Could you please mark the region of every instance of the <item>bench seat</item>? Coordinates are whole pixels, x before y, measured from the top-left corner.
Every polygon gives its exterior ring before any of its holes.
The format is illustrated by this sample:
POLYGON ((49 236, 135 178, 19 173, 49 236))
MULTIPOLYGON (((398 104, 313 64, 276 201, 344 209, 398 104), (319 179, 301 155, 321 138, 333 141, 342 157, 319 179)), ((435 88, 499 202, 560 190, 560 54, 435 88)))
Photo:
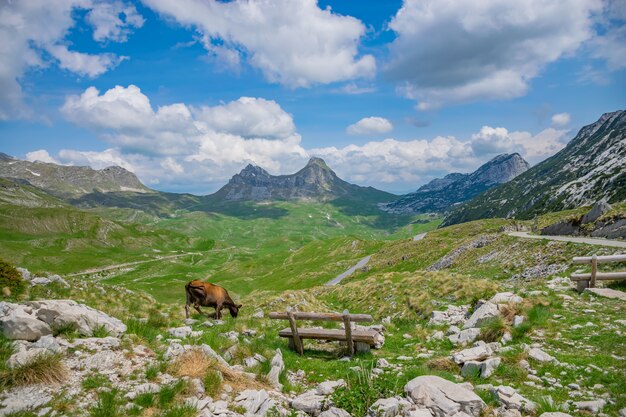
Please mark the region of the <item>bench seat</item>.
MULTIPOLYGON (((322 329, 298 328, 297 331, 301 339, 314 339, 340 341, 347 341, 345 331, 344 329, 322 329)), ((352 339, 356 342, 365 343, 371 346, 375 346, 375 339, 377 332, 373 330, 352 330, 352 339)), ((279 336, 285 338, 294 338, 290 327, 279 331, 279 336)))

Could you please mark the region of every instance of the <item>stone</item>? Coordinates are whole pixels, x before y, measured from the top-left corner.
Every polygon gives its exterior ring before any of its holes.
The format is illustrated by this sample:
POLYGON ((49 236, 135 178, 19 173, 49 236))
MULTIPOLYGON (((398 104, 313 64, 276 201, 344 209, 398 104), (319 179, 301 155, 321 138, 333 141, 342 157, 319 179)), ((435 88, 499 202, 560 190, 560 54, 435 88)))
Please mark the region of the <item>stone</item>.
POLYGON ((606 404, 606 401, 602 399, 591 401, 586 401, 574 402, 574 404, 578 410, 587 411, 595 414, 601 411, 606 404))
POLYGON ((455 353, 452 357, 455 363, 462 364, 468 361, 481 361, 489 357, 493 353, 491 349, 488 345, 484 344, 470 348, 466 349, 459 352, 455 353))
POLYGON ((270 370, 268 374, 268 381, 273 388, 279 391, 282 391, 282 385, 279 381, 279 377, 285 368, 282 353, 280 349, 276 349, 276 352, 271 362, 271 366, 270 370))
POLYGON ((509 386, 497 386, 490 390, 493 395, 497 398, 499 402, 503 404, 506 408, 511 409, 521 410, 525 411, 532 412, 536 409, 536 405, 531 401, 527 399, 521 395, 513 388, 509 386))
POLYGON ((619 410, 619 413, 620 417, 626 417, 626 408, 623 408, 619 410))
POLYGON ((380 399, 370 406, 368 410, 367 417, 394 417, 400 415, 402 415, 404 410, 408 410, 412 405, 406 400, 402 398, 396 397, 391 397, 393 398, 380 399))
POLYGON ((557 360, 556 359, 547 353, 542 350, 538 348, 531 348, 528 353, 528 357, 535 360, 539 362, 554 362, 557 360))
POLYGON ((429 338, 429 340, 443 340, 444 336, 445 336, 443 331, 439 330, 437 331, 435 331, 429 338))
POLYGON ((50 354, 51 352, 44 348, 30 348, 32 349, 18 351, 9 357, 7 364, 9 368, 14 368, 24 366, 34 361, 38 357, 42 355, 50 354))
POLYGON ((490 358, 486 360, 482 363, 481 372, 481 377, 483 378, 487 378, 491 376, 499 366, 501 363, 501 358, 497 357, 493 358, 490 358))
MULTIPOLYGON (((434 415, 426 408, 413 408, 404 413, 404 417, 431 417, 434 415)), ((468 414, 462 413, 463 414, 467 415, 468 414)))
POLYGON ((589 293, 606 298, 617 299, 621 300, 626 301, 626 293, 622 291, 616 290, 609 288, 585 288, 585 292, 589 293))
POLYGON ((37 386, 27 386, 25 387, 17 388, 4 393, 4 397, 0 403, 0 415, 6 415, 17 414, 23 411, 36 409, 45 405, 53 399, 51 395, 37 386))
POLYGON ((321 412, 324 404, 327 403, 325 396, 320 395, 314 390, 308 391, 298 396, 291 401, 291 407, 297 410, 316 416, 321 412))
POLYGON ((433 311, 430 319, 428 325, 438 325, 447 324, 451 325, 462 324, 466 320, 466 316, 470 306, 465 305, 459 306, 448 305, 447 310, 443 311, 433 311))
POLYGON ((0 302, 0 329, 6 338, 14 340, 20 340, 35 341, 43 336, 52 334, 52 328, 46 323, 38 319, 30 307, 19 304, 4 302, 0 302))
POLYGON ((500 312, 497 305, 491 302, 487 301, 477 308, 467 321, 466 321, 462 329, 466 329, 476 327, 480 327, 484 323, 490 319, 500 316, 500 312))
POLYGON ((581 220, 581 224, 593 223, 606 213, 611 210, 611 206, 608 202, 604 200, 600 200, 593 206, 591 210, 584 215, 581 220))
MULTIPOLYGON (((62 346, 53 335, 45 335, 40 338, 35 342, 32 345, 33 348, 42 348, 47 350, 52 353, 59 353, 64 351, 67 347, 62 346)), ((117 339, 119 343, 119 339, 117 339)))
POLYGON ((572 417, 571 415, 566 413, 560 412, 545 412, 547 413, 543 413, 538 417, 572 417))
POLYGON ((264 318, 264 312, 260 309, 254 312, 252 316, 254 318, 264 318))
POLYGON ((193 329, 189 326, 183 326, 181 327, 174 328, 170 328, 169 327, 168 332, 171 336, 176 338, 183 339, 189 336, 190 336, 193 331, 193 329))
POLYGON ((443 378, 431 375, 416 377, 407 383, 404 388, 405 392, 417 406, 421 406, 427 408, 437 417, 443 417, 455 415, 457 413, 462 412, 474 417, 478 417, 485 406, 486 405, 480 397, 471 391, 443 378))
POLYGON ((317 385, 315 392, 319 395, 329 395, 333 393, 337 388, 346 386, 346 382, 342 379, 335 381, 326 381, 321 383, 317 385))
POLYGON ((275 402, 270 397, 266 390, 243 390, 235 399, 235 405, 242 407, 246 410, 245 416, 265 416, 268 410, 275 407, 275 402))
POLYGON ((480 336, 481 330, 478 328, 470 328, 461 331, 458 333, 450 335, 448 338, 454 345, 464 345, 472 342, 476 340, 480 336))
POLYGON ((376 367, 381 368, 387 368, 391 366, 389 362, 385 359, 383 358, 379 358, 376 363, 376 367))
POLYGON ((111 336, 119 336, 126 332, 126 325, 121 321, 93 308, 78 303, 72 300, 43 300, 25 303, 29 306, 32 307, 38 319, 53 327, 67 325, 74 325, 79 333, 85 336, 91 336, 94 330, 103 327, 111 336))
POLYGON ((517 315, 515 316, 514 317, 512 323, 513 327, 517 327, 523 323, 525 319, 523 316, 517 315))
POLYGON ((319 414, 319 417, 351 417, 351 415, 346 411, 340 408, 332 407, 329 408, 329 409, 319 414))
POLYGON ((488 301, 495 304, 522 303, 523 299, 519 296, 511 292, 501 292, 503 293, 497 293, 488 301))
POLYGON ((501 339, 502 346, 503 345, 505 345, 511 342, 512 342, 513 338, 511 333, 507 331, 505 331, 501 339))
POLYGON ((472 361, 467 361, 463 363, 463 366, 461 370, 461 375, 465 377, 479 376, 481 374, 482 362, 476 361, 470 360, 472 361))

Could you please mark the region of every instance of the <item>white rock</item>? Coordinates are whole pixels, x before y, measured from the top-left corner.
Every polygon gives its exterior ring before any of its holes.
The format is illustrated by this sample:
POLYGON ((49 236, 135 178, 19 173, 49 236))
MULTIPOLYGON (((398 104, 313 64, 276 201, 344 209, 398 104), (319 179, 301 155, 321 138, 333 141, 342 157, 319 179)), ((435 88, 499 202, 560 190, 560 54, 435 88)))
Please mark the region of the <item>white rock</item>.
POLYGON ((190 336, 193 331, 193 329, 189 326, 181 326, 183 327, 171 328, 168 329, 168 333, 173 337, 183 339, 189 336, 190 336))
POLYGON ((481 370, 481 377, 483 378, 487 378, 491 376, 495 371, 501 363, 501 358, 497 357, 493 358, 490 358, 486 360, 482 363, 481 370))
POLYGON ((513 388, 509 386, 496 386, 491 391, 496 397, 506 408, 511 409, 522 410, 532 412, 536 409, 536 405, 531 401, 522 396, 513 388))
POLYGON ((321 412, 323 406, 326 401, 326 396, 318 395, 316 391, 312 390, 313 391, 308 391, 298 396, 291 401, 291 407, 297 410, 316 416, 321 412))
POLYGON ((512 322, 513 327, 517 327, 523 323, 525 319, 524 317, 520 315, 515 315, 512 322))
POLYGON ((443 331, 439 330, 437 331, 435 331, 429 338, 429 340, 443 340, 444 336, 445 336, 443 331))
POLYGON ((524 300, 519 296, 511 292, 501 292, 503 293, 498 293, 492 297, 489 301, 492 303, 497 304, 520 303, 524 300))
POLYGON ((49 355, 51 352, 44 348, 32 348, 28 350, 22 350, 17 352, 10 356, 7 362, 8 368, 14 368, 24 366, 32 362, 37 358, 42 355, 49 355))
POLYGON ((538 348, 531 348, 528 353, 528 357, 540 362, 554 362, 557 360, 556 359, 542 350, 538 348))
POLYGON ((465 349, 452 355, 454 362, 458 364, 462 364, 468 361, 481 361, 489 357, 493 353, 491 348, 485 344, 471 348, 465 349))
POLYGON ((45 300, 41 301, 34 301, 26 304, 32 307, 38 319, 52 327, 73 324, 79 333, 85 336, 91 336, 95 329, 102 327, 112 336, 119 336, 127 330, 126 325, 121 321, 93 308, 78 303, 72 300, 45 300))
POLYGON ((454 345, 464 345, 472 342, 477 339, 480 335, 481 331, 479 328, 470 328, 461 331, 458 333, 450 335, 448 338, 454 345))
POLYGON ((547 413, 543 413, 538 417, 572 417, 571 415, 566 413, 560 412, 545 412, 547 413))
POLYGON ((462 329, 466 329, 475 327, 479 327, 485 322, 491 319, 500 315, 500 312, 497 305, 488 301, 477 308, 467 321, 466 321, 462 329))
POLYGON ((393 398, 380 399, 370 406, 368 411, 367 416, 372 417, 394 417, 400 415, 402 415, 404 410, 408 410, 412 405, 406 400, 402 398, 396 397, 391 397, 393 398))
POLYGON ((4 302, 0 302, 0 328, 6 338, 14 340, 20 340, 37 341, 41 336, 53 334, 50 326, 37 318, 32 309, 28 306, 17 304, 4 302))
POLYGON ((623 408, 619 410, 619 413, 620 417, 626 417, 626 408, 623 408))
POLYGON ((317 395, 329 395, 333 393, 337 388, 346 386, 346 382, 342 379, 335 381, 326 381, 321 383, 317 385, 316 390, 317 395))
POLYGON ((466 320, 466 316, 470 306, 465 305, 459 306, 448 305, 447 310, 443 311, 433 311, 431 317, 429 321, 429 325, 436 325, 449 324, 453 325, 458 324, 462 324, 466 320))
POLYGON ((284 363, 281 350, 277 349, 271 363, 271 368, 268 374, 268 380, 271 386, 278 391, 282 391, 282 385, 279 381, 279 375, 283 372, 284 368, 284 363))
POLYGON ((275 403, 269 396, 266 390, 245 390, 238 395, 235 400, 235 405, 243 407, 246 411, 245 416, 265 416, 268 410, 275 407, 275 403))
POLYGON ((332 407, 329 408, 329 409, 319 414, 319 417, 351 417, 351 415, 346 411, 340 408, 332 407))
POLYGON ((600 412, 605 405, 606 405, 606 401, 602 399, 592 401, 588 401, 574 402, 574 404, 578 410, 588 411, 594 414, 600 412))
POLYGON ((263 318, 264 316, 264 312, 260 309, 254 312, 252 316, 254 318, 263 318))
POLYGON ((4 398, 0 403, 0 415, 5 415, 17 413, 23 411, 36 409, 45 405, 52 400, 52 396, 41 388, 40 386, 28 386, 20 388, 14 389, 4 393, 4 398))
POLYGON ((405 393, 411 398, 416 405, 426 407, 437 417, 443 417, 455 415, 456 413, 463 412, 475 417, 478 417, 485 404, 480 397, 473 392, 442 378, 435 376, 429 375, 418 377, 408 382, 404 388, 405 393))
POLYGON ((377 360, 376 366, 379 368, 387 368, 391 366, 389 362, 385 359, 383 358, 381 358, 377 360))

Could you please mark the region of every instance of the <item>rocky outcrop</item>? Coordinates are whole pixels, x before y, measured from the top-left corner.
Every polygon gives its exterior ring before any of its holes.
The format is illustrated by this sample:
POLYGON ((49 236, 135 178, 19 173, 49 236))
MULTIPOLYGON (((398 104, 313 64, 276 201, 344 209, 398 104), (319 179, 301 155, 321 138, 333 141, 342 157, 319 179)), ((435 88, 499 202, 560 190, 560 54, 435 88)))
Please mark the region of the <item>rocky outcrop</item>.
POLYGON ((483 409, 486 405, 482 399, 472 391, 452 382, 436 376, 429 375, 418 377, 408 382, 404 387, 404 391, 416 405, 429 409, 435 417, 442 417, 451 416, 461 412, 471 416, 478 417, 483 409))

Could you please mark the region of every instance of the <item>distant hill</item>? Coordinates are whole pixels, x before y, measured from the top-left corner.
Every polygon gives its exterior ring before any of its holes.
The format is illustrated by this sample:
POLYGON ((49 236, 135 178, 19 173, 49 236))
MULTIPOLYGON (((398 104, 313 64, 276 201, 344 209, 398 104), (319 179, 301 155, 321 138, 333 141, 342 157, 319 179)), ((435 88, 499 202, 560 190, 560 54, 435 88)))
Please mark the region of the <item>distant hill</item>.
POLYGON ((420 188, 415 192, 407 194, 392 202, 381 206, 383 210, 394 213, 413 213, 442 212, 447 210, 455 204, 466 201, 483 192, 500 184, 511 180, 528 169, 529 165, 518 153, 504 154, 497 156, 470 174, 452 173, 441 179, 435 179, 420 188))
POLYGON ((228 183, 214 194, 207 197, 212 201, 252 201, 275 200, 301 200, 328 201, 342 198, 352 200, 375 202, 386 202, 397 196, 371 187, 363 187, 349 183, 339 178, 333 170, 321 158, 311 158, 305 167, 293 174, 274 176, 258 166, 249 165, 230 179, 228 183))
POLYGON ((118 166, 113 166, 98 170, 83 166, 67 166, 50 163, 25 161, 16 159, 5 154, 0 154, 0 177, 12 179, 23 180, 56 196, 64 198, 77 197, 95 192, 111 192, 128 191, 138 193, 151 193, 155 191, 144 186, 134 174, 118 166))
POLYGON ((550 158, 540 163, 509 182, 482 194, 455 209, 446 219, 444 224, 449 225, 484 218, 502 217, 507 218, 529 219, 539 214, 590 205, 601 199, 605 199, 610 202, 618 202, 626 200, 626 111, 618 111, 602 115, 598 121, 581 129, 565 148, 550 158))

